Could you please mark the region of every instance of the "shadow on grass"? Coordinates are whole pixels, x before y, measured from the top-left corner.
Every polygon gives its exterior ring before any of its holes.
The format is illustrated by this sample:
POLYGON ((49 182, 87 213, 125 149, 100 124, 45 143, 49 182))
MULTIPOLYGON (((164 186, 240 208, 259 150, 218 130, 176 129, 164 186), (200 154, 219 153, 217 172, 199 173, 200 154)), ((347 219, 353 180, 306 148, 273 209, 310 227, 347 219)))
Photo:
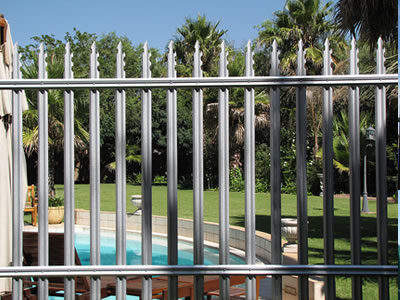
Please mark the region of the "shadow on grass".
MULTIPOLYGON (((376 218, 372 217, 361 216, 360 222, 361 228, 360 228, 362 240, 362 264, 377 264, 377 243, 376 239, 377 233, 377 227, 376 218)), ((350 217, 346 216, 334 216, 334 237, 336 242, 343 245, 334 247, 339 249, 335 250, 335 258, 338 262, 350 264, 350 217)), ((313 244, 309 246, 309 256, 318 259, 323 259, 323 216, 308 216, 309 225, 308 230, 309 238, 314 239, 313 244)), ((389 264, 397 264, 397 239, 395 239, 397 232, 397 219, 393 218, 388 218, 388 229, 387 233, 388 239, 388 250, 389 264)), ((256 215, 256 230, 269 233, 271 232, 271 217, 264 215, 256 215)), ((232 225, 244 227, 246 222, 244 216, 232 216, 232 225)), ((295 218, 296 216, 283 215, 282 218, 295 218)))

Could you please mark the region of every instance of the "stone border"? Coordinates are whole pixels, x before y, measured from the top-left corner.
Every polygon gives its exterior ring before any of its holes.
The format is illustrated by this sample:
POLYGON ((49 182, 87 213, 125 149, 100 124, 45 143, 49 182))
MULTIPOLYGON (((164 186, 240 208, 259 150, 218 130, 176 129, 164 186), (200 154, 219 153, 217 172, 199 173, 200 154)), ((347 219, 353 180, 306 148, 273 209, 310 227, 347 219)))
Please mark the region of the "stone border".
MULTIPOLYGON (((270 263, 271 259, 271 238, 270 234, 258 231, 256 231, 256 257, 264 263, 270 263)), ((236 226, 230 226, 230 247, 245 251, 245 232, 244 228, 236 226)), ((206 241, 209 242, 219 244, 219 224, 210 222, 204 222, 204 236, 206 241)), ((193 221, 190 219, 186 219, 178 218, 178 236, 186 238, 193 239, 193 221)), ((161 216, 152 216, 152 229, 155 234, 167 235, 167 217, 161 216)), ((101 212, 100 221, 100 228, 115 228, 116 220, 116 216, 114 212, 101 212)), ((90 214, 89 210, 77 209, 75 211, 75 225, 90 226, 90 214)), ((137 231, 141 232, 141 215, 128 214, 127 217, 126 224, 127 230, 137 231)))

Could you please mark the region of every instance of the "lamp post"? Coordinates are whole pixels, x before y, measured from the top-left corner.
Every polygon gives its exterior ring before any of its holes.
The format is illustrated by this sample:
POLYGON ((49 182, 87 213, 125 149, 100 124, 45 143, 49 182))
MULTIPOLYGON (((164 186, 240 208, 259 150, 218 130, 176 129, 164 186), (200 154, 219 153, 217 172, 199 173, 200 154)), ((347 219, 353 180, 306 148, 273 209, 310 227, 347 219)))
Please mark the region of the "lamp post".
POLYGON ((363 196, 362 211, 363 213, 367 213, 369 212, 368 205, 368 201, 367 196, 368 198, 367 191, 367 148, 369 144, 369 142, 371 142, 375 141, 375 129, 371 126, 366 129, 366 140, 367 142, 365 146, 364 155, 364 179, 363 196))

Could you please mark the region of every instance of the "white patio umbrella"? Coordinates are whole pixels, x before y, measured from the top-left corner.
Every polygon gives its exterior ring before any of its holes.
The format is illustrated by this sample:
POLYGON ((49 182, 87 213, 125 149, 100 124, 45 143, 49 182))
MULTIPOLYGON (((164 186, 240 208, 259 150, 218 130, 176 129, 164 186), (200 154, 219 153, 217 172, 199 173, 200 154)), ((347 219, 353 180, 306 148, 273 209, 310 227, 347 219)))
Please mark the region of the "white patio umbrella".
MULTIPOLYGON (((9 266, 12 260, 12 199, 11 195, 12 187, 12 143, 11 130, 12 102, 12 91, 8 90, 1 90, 0 93, 0 266, 9 266)), ((5 30, 2 38, 6 40, 0 47, 0 79, 8 79, 12 78, 12 67, 13 45, 9 26, 6 20, 0 16, 0 22, 5 30)), ((5 291, 11 291, 11 279, 0 278, 0 294, 5 291)), ((24 158, 23 164, 22 189, 22 195, 26 195, 27 187, 26 163, 24 158)), ((25 94, 23 94, 22 101, 22 109, 25 110, 28 108, 25 94)), ((23 208, 27 197, 23 197, 23 208)))

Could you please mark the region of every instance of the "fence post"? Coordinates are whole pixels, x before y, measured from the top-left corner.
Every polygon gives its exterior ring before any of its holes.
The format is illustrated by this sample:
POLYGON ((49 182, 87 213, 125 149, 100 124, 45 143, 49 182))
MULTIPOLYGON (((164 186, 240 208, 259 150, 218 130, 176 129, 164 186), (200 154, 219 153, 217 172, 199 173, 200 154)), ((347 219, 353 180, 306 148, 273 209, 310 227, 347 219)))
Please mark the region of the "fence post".
MULTIPOLYGON (((349 150, 350 184, 350 225, 351 247, 351 260, 352 264, 357 265, 361 264, 361 248, 360 225, 360 142, 359 109, 359 87, 350 87, 349 108, 349 150)), ((359 74, 358 63, 358 52, 355 39, 353 37, 350 58, 350 74, 354 75, 359 74)), ((360 276, 352 276, 352 294, 354 300, 362 299, 361 279, 360 276)))
MULTIPOLYGON (((121 266, 126 265, 126 118, 125 105, 126 99, 125 90, 117 89, 116 91, 115 130, 116 173, 116 264, 121 266)), ((124 59, 125 55, 122 49, 122 44, 120 41, 117 47, 116 66, 116 78, 125 78, 124 65, 125 67, 124 59)), ((126 298, 126 277, 117 277, 116 284, 116 295, 117 299, 122 300, 126 298)))
MULTIPOLYGON (((177 89, 168 89, 167 94, 167 160, 168 192, 168 204, 167 208, 168 220, 168 265, 178 265, 178 216, 177 179, 178 175, 177 156, 178 151, 177 146, 177 89)), ((168 61, 168 78, 176 78, 175 61, 176 55, 173 50, 173 43, 172 40, 169 44, 168 61)), ((168 297, 170 300, 174 300, 178 298, 178 276, 170 276, 168 284, 168 297)))
MULTIPOLYGON (((281 243, 282 243, 281 236, 281 177, 280 154, 280 91, 279 87, 270 88, 271 105, 270 130, 271 175, 271 251, 271 264, 282 264, 281 243)), ((279 53, 277 43, 275 39, 272 45, 271 64, 270 76, 280 76, 279 65, 279 53)), ((282 298, 282 276, 272 276, 272 295, 273 299, 278 300, 282 298)))
MULTIPOLYGON (((12 258, 13 266, 16 267, 22 266, 23 258, 23 229, 22 184, 23 145, 22 140, 22 119, 21 90, 13 90, 12 113, 12 166, 13 170, 12 177, 12 199, 14 200, 12 204, 12 216, 13 224, 12 228, 13 232, 12 239, 12 245, 13 249, 12 254, 12 258)), ((14 47, 13 64, 13 79, 21 79, 20 62, 20 57, 18 45, 16 43, 14 47)), ((22 299, 23 282, 22 278, 13 278, 12 284, 13 292, 12 296, 13 300, 18 300, 22 299)))
MULTIPOLYGON (((203 93, 201 89, 193 89, 192 94, 193 100, 192 107, 193 129, 193 209, 194 223, 193 221, 194 233, 194 243, 193 247, 194 251, 194 265, 204 265, 204 222, 203 185, 203 93)), ((202 54, 200 50, 200 45, 198 40, 195 45, 194 62, 193 77, 202 77, 201 64, 202 66, 201 58, 202 54)), ((194 287, 195 299, 202 299, 204 292, 204 276, 195 276, 195 283, 194 287)))
MULTIPOLYGON (((75 224, 74 219, 75 202, 74 191, 74 172, 75 168, 74 155, 74 94, 72 90, 65 90, 64 93, 64 202, 65 207, 64 230, 64 245, 65 249, 64 254, 64 264, 72 267, 75 263, 75 257, 74 228, 75 224)), ((65 47, 64 66, 64 79, 73 79, 72 64, 72 56, 69 42, 65 47)), ((64 279, 65 289, 65 299, 73 299, 75 296, 75 282, 74 277, 70 277, 64 279)))
MULTIPOLYGON (((376 187, 377 225, 378 264, 384 265, 388 264, 388 251, 387 246, 388 242, 387 233, 388 228, 387 217, 387 181, 386 140, 386 100, 385 87, 379 84, 376 88, 375 117, 376 129, 376 187)), ((376 61, 376 74, 385 74, 384 55, 383 41, 379 37, 376 61)), ((387 277, 379 277, 379 293, 380 299, 389 299, 389 285, 387 277)))
MULTIPOLYGON (((306 109, 307 105, 306 90, 306 86, 301 86, 296 89, 296 150, 297 154, 296 159, 296 164, 297 200, 298 244, 298 264, 308 264, 308 231, 307 208, 307 164, 306 157, 307 131, 306 133, 307 126, 306 117, 307 119, 306 109)), ((298 45, 297 70, 297 75, 302 76, 306 76, 305 63, 305 54, 302 40, 300 40, 298 45)), ((308 284, 308 276, 304 275, 300 276, 298 281, 299 293, 298 292, 299 299, 309 299, 308 284)))
MULTIPOLYGON (((90 157, 90 261, 91 265, 100 265, 100 100, 99 91, 94 89, 90 91, 90 114, 89 118, 90 136, 90 149, 89 153, 90 157)), ((95 42, 91 45, 90 68, 90 78, 95 79, 99 78, 98 61, 98 55, 95 42)), ((91 276, 91 299, 100 299, 100 294, 101 282, 99 277, 91 276)))
MULTIPOLYGON (((147 89, 142 89, 142 110, 141 121, 142 129, 141 133, 142 169, 142 203, 143 207, 142 220, 142 265, 152 265, 152 105, 151 90, 147 89)), ((151 78, 150 63, 150 55, 147 41, 144 45, 142 60, 142 78, 151 78)), ((152 300, 152 280, 151 276, 144 276, 142 280, 142 299, 147 300, 152 300)))
MULTIPOLYGON (((48 236, 48 194, 49 190, 48 181, 49 176, 48 169, 48 94, 47 90, 40 90, 38 93, 38 116, 39 120, 38 129, 38 177, 38 212, 39 218, 38 227, 39 225, 38 241, 39 247, 38 252, 38 266, 48 266, 48 247, 49 243, 48 236)), ((46 60, 47 55, 44 51, 44 44, 41 42, 39 50, 39 66, 38 79, 47 79, 46 60)), ((48 289, 48 279, 39 279, 38 286, 38 298, 41 300, 47 299, 48 289)))
MULTIPOLYGON (((333 187, 333 108, 332 95, 333 91, 332 87, 323 88, 323 121, 322 125, 323 139, 323 216, 324 227, 323 225, 324 235, 324 263, 328 265, 334 265, 334 259, 334 200, 333 196, 334 192, 333 187)), ((329 39, 325 39, 323 75, 332 76, 331 57, 332 50, 330 50, 329 39)), ((334 276, 327 276, 326 281, 326 295, 327 299, 335 299, 335 280, 334 276)))
MULTIPOLYGON (((219 231, 219 263, 225 265, 229 264, 229 93, 228 89, 219 89, 219 94, 218 111, 219 115, 218 140, 219 184, 219 218, 220 222, 219 231)), ((227 60, 227 54, 225 47, 225 40, 221 44, 219 75, 221 77, 228 77, 227 60)), ((229 277, 225 276, 220 276, 220 295, 221 299, 229 299, 229 277)))
MULTIPOLYGON (((245 95, 244 111, 245 117, 245 233, 246 255, 246 264, 255 264, 255 123, 254 118, 255 114, 254 109, 254 88, 245 88, 245 95)), ((254 54, 252 50, 250 41, 248 41, 246 49, 245 60, 245 77, 254 77, 253 58, 254 54)), ((246 299, 256 299, 256 277, 247 277, 246 282, 246 299)))

